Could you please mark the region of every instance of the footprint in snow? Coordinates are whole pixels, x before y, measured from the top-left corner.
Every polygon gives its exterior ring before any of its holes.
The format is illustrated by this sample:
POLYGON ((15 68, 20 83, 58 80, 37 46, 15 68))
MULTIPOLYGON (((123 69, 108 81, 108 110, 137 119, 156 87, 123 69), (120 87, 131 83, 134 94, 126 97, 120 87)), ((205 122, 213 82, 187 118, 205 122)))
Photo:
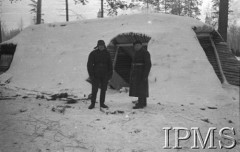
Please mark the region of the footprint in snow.
POLYGON ((217 107, 208 107, 208 109, 217 109, 217 107))
POLYGON ((207 119, 200 119, 203 121, 207 123, 211 123, 212 124, 209 120, 210 119, 205 118, 207 119))

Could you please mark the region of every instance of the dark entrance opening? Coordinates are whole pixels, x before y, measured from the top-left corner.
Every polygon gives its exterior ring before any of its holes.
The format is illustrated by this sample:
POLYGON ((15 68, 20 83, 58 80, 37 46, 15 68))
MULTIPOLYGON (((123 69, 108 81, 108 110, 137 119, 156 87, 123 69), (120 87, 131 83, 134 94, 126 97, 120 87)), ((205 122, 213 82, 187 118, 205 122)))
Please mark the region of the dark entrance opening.
POLYGON ((4 44, 0 45, 0 74, 1 74, 7 71, 9 68, 13 59, 13 58, 16 48, 17 45, 11 43, 9 44, 4 44))
POLYGON ((152 38, 144 34, 139 33, 135 33, 129 32, 131 33, 123 33, 118 35, 112 39, 107 47, 108 51, 110 52, 113 63, 114 73, 113 71, 113 76, 110 82, 110 86, 114 88, 115 89, 120 89, 123 87, 128 87, 129 85, 132 60, 135 53, 133 47, 133 43, 137 40, 141 41, 143 44, 143 48, 144 46, 147 50, 149 40, 152 38))

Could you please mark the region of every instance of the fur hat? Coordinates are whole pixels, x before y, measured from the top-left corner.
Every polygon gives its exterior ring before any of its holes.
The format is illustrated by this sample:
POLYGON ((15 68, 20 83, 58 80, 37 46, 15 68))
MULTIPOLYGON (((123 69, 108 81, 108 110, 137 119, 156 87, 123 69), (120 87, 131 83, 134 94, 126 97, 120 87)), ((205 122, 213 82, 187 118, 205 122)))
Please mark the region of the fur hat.
POLYGON ((102 45, 106 46, 105 45, 105 42, 102 40, 98 40, 97 45, 97 46, 102 45))
POLYGON ((106 47, 105 42, 102 40, 98 40, 96 48, 95 46, 94 49, 97 49, 99 45, 101 45, 105 46, 106 49, 106 47))
POLYGON ((142 45, 142 42, 140 40, 136 40, 133 44, 133 45, 140 44, 142 45))

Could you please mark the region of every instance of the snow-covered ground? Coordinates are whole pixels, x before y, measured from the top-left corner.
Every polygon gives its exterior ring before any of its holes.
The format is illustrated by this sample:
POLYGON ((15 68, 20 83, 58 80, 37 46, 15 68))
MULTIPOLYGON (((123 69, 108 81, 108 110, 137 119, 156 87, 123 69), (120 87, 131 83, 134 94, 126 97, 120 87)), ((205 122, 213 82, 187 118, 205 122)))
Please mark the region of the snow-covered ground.
POLYGON ((240 62, 240 57, 237 57, 236 55, 237 60, 239 60, 240 62))
MULTIPOLYGON (((239 88, 232 86, 222 86, 198 41, 192 27, 197 26, 203 26, 204 24, 194 19, 170 15, 148 14, 123 15, 115 18, 85 20, 80 22, 75 22, 30 26, 13 39, 7 42, 18 44, 10 69, 0 76, 2 101, 0 100, 1 105, 0 146, 2 151, 63 151, 128 152, 179 151, 174 149, 164 150, 164 135, 163 127, 199 127, 205 136, 209 127, 217 127, 218 131, 223 127, 234 127, 237 133, 234 137, 237 141, 235 148, 230 150, 221 149, 210 150, 206 149, 201 151, 230 151, 234 152, 240 150, 239 129, 239 88), (152 60, 152 67, 149 78, 150 94, 147 108, 140 110, 132 110, 132 100, 127 93, 109 89, 107 93, 106 104, 111 107, 108 114, 99 111, 98 106, 93 110, 88 110, 89 100, 85 99, 91 90, 91 85, 85 81, 88 76, 86 67, 87 57, 95 46, 98 39, 103 39, 108 44, 116 35, 128 32, 133 32, 145 34, 151 37, 148 47, 152 60), (66 92, 76 99, 79 103, 69 105, 64 101, 58 99, 54 101, 45 99, 50 94, 66 92), (8 84, 4 84, 7 79, 8 84)), ((182 142, 183 151, 191 151, 193 136, 190 140, 182 142)), ((170 132, 170 145, 174 146, 174 132, 170 132)), ((215 141, 217 146, 221 137, 216 134, 215 141)))

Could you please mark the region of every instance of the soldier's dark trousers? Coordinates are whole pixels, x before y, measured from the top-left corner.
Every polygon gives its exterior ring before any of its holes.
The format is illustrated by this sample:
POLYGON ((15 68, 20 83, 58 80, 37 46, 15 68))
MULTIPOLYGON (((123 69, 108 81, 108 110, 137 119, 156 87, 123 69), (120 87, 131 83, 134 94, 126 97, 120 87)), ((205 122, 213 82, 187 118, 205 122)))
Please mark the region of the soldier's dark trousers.
POLYGON ((104 104, 105 100, 106 91, 107 89, 108 79, 105 77, 100 77, 98 78, 94 78, 94 80, 92 82, 92 92, 91 103, 95 105, 97 94, 99 86, 100 86, 101 91, 100 94, 100 105, 104 104))

